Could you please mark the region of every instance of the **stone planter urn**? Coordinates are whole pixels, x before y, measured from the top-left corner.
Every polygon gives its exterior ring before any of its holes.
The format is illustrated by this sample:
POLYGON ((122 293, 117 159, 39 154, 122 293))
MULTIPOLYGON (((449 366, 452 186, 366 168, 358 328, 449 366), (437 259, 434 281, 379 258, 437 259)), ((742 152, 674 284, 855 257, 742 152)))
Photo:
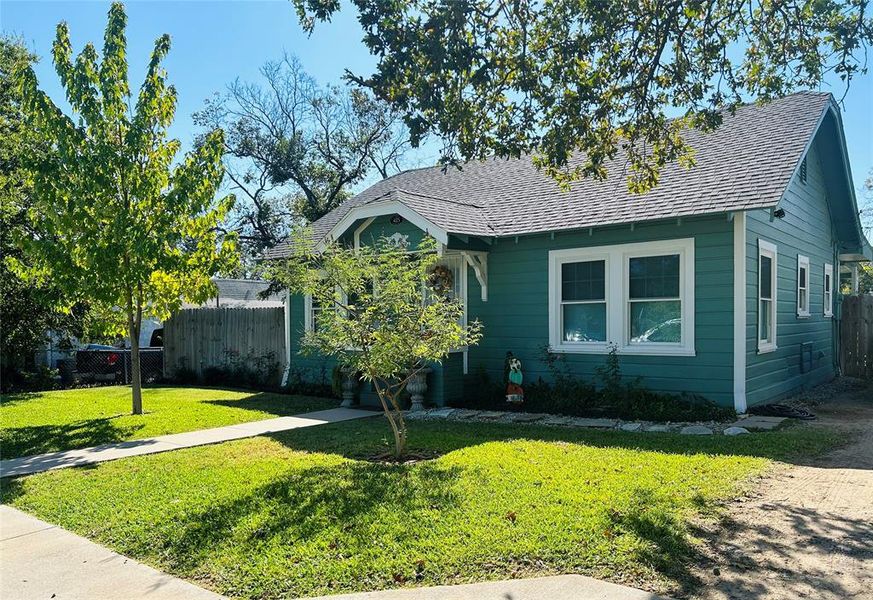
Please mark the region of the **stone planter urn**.
POLYGON ((357 372, 352 370, 343 370, 344 375, 341 386, 342 388, 342 402, 340 406, 343 407, 348 408, 353 406, 354 400, 359 384, 359 380, 357 376, 357 372))
POLYGON ((410 380, 407 385, 407 389, 411 397, 411 402, 410 411, 415 412, 424 410, 424 397, 427 390, 427 375, 432 372, 431 368, 426 367, 419 370, 410 380))

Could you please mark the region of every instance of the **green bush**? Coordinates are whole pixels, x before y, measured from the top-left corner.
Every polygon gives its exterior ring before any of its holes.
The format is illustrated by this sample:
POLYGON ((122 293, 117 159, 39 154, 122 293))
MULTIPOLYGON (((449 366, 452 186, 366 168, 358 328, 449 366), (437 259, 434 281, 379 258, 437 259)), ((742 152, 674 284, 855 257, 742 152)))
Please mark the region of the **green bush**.
POLYGON ((334 390, 333 373, 328 377, 326 364, 322 363, 317 373, 313 373, 312 369, 292 367, 289 372, 288 380, 283 389, 286 393, 331 398, 337 398, 341 397, 341 387, 339 394, 334 390))
POLYGON ((279 388, 281 373, 279 364, 273 352, 258 354, 251 352, 244 355, 227 350, 222 364, 203 367, 200 374, 183 362, 175 370, 172 378, 174 382, 185 384, 203 384, 213 386, 226 386, 259 390, 275 390, 279 388))
POLYGON ((506 382, 494 382, 485 370, 481 368, 465 379, 465 392, 463 401, 452 405, 473 409, 513 411, 556 414, 583 417, 610 417, 628 420, 665 421, 696 421, 725 420, 736 416, 733 409, 717 405, 696 394, 671 394, 651 391, 643 387, 640 378, 628 380, 621 373, 620 358, 615 347, 611 348, 603 365, 596 369, 596 385, 573 375, 557 354, 544 347, 541 359, 550 373, 550 382, 540 378, 525 385, 525 401, 522 405, 508 404, 505 398, 506 382))

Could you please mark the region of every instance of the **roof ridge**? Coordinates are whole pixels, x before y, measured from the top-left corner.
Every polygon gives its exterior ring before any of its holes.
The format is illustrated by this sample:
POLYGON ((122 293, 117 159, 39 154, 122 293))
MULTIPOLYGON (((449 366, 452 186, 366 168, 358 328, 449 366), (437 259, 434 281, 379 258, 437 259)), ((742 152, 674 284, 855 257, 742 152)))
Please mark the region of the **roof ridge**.
POLYGON ((400 187, 394 189, 406 194, 428 198, 463 206, 467 206, 479 209, 485 209, 486 207, 482 205, 456 200, 441 197, 430 194, 408 190, 400 187))

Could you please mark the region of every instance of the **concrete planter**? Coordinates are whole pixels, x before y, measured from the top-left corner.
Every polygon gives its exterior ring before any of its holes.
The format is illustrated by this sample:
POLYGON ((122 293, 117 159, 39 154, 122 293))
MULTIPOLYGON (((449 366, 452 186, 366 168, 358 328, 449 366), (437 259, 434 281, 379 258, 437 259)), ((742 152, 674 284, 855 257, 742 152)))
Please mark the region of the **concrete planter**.
POLYGON ((410 380, 407 385, 407 389, 411 397, 411 401, 410 412, 416 412, 424 410, 424 399, 427 389, 427 376, 433 369, 426 367, 419 370, 410 380))
POLYGON ((342 402, 340 406, 346 408, 352 407, 354 403, 354 399, 359 385, 359 379, 356 371, 348 370, 344 370, 344 375, 342 383, 342 402))

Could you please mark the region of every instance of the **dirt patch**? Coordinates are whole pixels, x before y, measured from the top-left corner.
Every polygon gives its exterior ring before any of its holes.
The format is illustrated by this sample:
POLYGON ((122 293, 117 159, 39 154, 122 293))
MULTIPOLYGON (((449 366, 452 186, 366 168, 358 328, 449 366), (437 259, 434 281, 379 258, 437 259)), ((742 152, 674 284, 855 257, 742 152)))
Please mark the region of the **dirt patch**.
POLYGON ((825 600, 873 598, 873 386, 840 379, 828 387, 820 388, 798 399, 812 406, 819 418, 803 427, 833 427, 845 432, 853 440, 847 446, 822 457, 808 460, 803 464, 779 464, 760 482, 753 493, 728 506, 729 519, 710 535, 703 549, 703 557, 694 571, 702 585, 691 597, 709 600, 783 599, 805 597, 825 600))

